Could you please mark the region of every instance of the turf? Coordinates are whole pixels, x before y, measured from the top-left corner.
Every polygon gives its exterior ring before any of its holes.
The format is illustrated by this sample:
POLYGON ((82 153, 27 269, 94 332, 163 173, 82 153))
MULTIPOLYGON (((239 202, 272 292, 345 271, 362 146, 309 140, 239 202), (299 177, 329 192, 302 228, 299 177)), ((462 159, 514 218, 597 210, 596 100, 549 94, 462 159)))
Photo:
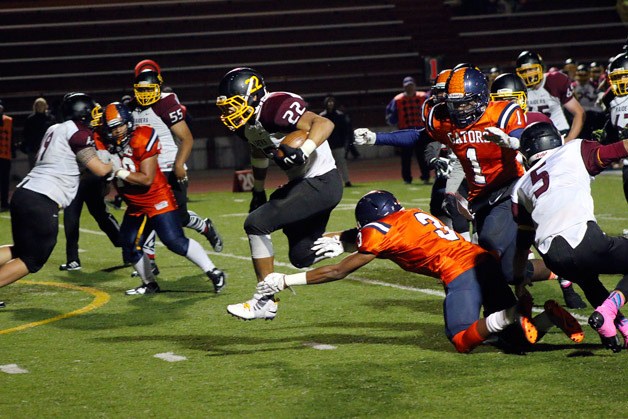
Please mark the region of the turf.
MULTIPOLYGON (((247 242, 242 227, 250 196, 225 192, 191 195, 190 207, 215 221, 226 242, 223 254, 209 253, 212 260, 229 274, 225 293, 216 296, 203 274, 187 260, 158 247, 159 283, 164 292, 151 297, 126 297, 123 291, 140 283, 130 277, 131 268, 121 266, 120 250, 113 248, 86 211, 83 216, 80 246, 83 271, 62 273, 57 267, 65 261, 65 241, 62 229, 57 246, 45 269, 0 291, 8 306, 0 312, 0 416, 10 418, 61 417, 65 418, 216 417, 571 417, 621 417, 626 413, 624 368, 626 353, 614 354, 602 347, 595 332, 584 323, 592 308, 573 311, 585 326, 585 342, 576 345, 555 328, 527 355, 506 354, 491 346, 483 346, 468 355, 457 354, 443 333, 441 285, 434 279, 404 272, 390 262, 376 261, 343 281, 282 292, 278 317, 271 322, 237 320, 226 313, 225 305, 250 299, 255 283, 247 242), (173 363, 156 356, 165 353, 185 358, 173 363), (13 363, 24 373, 9 374, 13 363)), ((342 203, 331 216, 329 231, 354 225, 352 207, 363 192, 382 187, 394 192, 406 207, 428 208, 430 186, 405 186, 398 181, 362 184, 346 189, 342 203)), ((620 175, 600 175, 593 184, 598 221, 608 234, 619 235, 628 222, 620 175)), ((538 306, 551 297, 563 303, 557 283, 537 283, 531 290, 538 306)), ((288 264, 286 240, 280 232, 274 236, 279 272, 297 272, 288 264)), ((6 213, 0 217, 0 237, 10 242, 10 221, 6 213)), ((209 244, 194 231, 185 231, 209 250, 209 244)), ((619 277, 604 277, 606 285, 613 288, 619 277)), ((121 220, 122 211, 112 211, 121 220)))

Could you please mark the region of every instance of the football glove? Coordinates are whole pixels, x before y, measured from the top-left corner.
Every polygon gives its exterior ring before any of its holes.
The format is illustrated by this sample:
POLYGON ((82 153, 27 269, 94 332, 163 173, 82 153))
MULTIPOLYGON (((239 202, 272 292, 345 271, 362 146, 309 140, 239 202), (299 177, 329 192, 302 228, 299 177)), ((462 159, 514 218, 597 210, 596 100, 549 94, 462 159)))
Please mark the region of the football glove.
POLYGON ((257 191, 253 190, 252 195, 252 197, 249 208, 249 213, 253 211, 267 202, 267 199, 266 194, 264 190, 260 191, 257 191))
POLYGON ((258 293, 264 296, 271 296, 281 291, 285 288, 284 274, 273 272, 266 276, 263 281, 262 281, 257 284, 257 293, 258 293))
POLYGON ((451 171, 450 159, 443 157, 436 158, 432 158, 429 163, 430 168, 435 169, 436 177, 440 178, 441 177, 448 178, 451 171))
POLYGON ((279 145, 279 150, 283 152, 283 157, 280 157, 278 153, 273 154, 273 159, 278 166, 283 170, 287 170, 297 166, 301 166, 304 165, 308 158, 301 148, 294 148, 284 144, 279 145))
POLYGON ((359 128, 354 131, 354 143, 358 145, 374 145, 376 141, 376 133, 372 132, 367 128, 359 128))
POLYGON ((514 137, 511 137, 500 129, 496 127, 487 127, 482 137, 486 140, 494 143, 500 146, 500 147, 518 150, 520 146, 520 142, 518 138, 514 137))
POLYGON ((312 251, 314 251, 317 257, 330 258, 336 257, 344 252, 344 247, 338 235, 331 237, 327 237, 323 236, 316 240, 311 248, 312 251))

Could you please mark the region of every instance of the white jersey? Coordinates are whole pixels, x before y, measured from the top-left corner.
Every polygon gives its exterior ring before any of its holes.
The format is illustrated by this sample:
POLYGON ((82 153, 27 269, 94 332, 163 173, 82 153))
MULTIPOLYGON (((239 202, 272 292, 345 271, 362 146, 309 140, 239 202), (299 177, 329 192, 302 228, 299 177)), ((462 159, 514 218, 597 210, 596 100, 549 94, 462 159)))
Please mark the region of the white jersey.
MULTIPOLYGON (((277 148, 287 133, 294 131, 299 118, 305 113, 307 105, 301 97, 295 94, 287 92, 275 92, 265 95, 259 106, 254 122, 245 124, 242 134, 250 145, 263 151, 277 148)), ((304 165, 294 167, 285 171, 289 180, 300 178, 310 178, 323 175, 336 168, 335 162, 328 142, 324 140, 312 153, 304 165)))
POLYGON ((516 184, 511 197, 514 204, 521 206, 530 214, 536 231, 535 236, 535 243, 537 248, 542 254, 546 254, 555 236, 561 236, 574 248, 580 243, 586 231, 588 221, 596 221, 594 214, 594 204, 591 194, 590 184, 592 179, 583 158, 582 151, 582 139, 574 139, 543 158, 521 177, 516 184))
POLYGON ((620 130, 628 126, 628 96, 624 96, 620 97, 615 96, 610 103, 609 110, 611 123, 620 130))
POLYGON ((559 72, 551 72, 545 74, 538 88, 529 88, 527 92, 527 103, 529 111, 539 112, 548 116, 554 125, 559 131, 564 132, 568 131, 570 127, 565 116, 562 105, 573 98, 573 89, 567 76, 559 72))
POLYGON ((185 119, 185 111, 174 93, 162 93, 161 99, 147 108, 139 107, 133 110, 134 121, 136 125, 146 125, 152 127, 156 131, 162 146, 162 150, 158 157, 159 166, 162 172, 172 172, 178 150, 178 146, 170 129, 175 124, 185 119))
POLYGON ((78 189, 80 172, 76 154, 81 149, 94 146, 91 130, 83 126, 79 126, 72 120, 51 126, 46 132, 37 155, 35 166, 17 186, 34 191, 47 196, 63 208, 67 207, 75 197, 78 189))

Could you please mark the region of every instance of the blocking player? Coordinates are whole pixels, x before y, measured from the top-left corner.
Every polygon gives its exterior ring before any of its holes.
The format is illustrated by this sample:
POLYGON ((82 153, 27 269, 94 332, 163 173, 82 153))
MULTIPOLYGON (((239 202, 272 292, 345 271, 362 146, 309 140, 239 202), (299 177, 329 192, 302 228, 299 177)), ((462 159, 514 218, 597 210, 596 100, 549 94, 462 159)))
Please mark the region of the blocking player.
MULTIPOLYGON (((342 198, 343 184, 337 169, 327 139, 335 126, 330 120, 308 110, 306 102, 297 94, 286 92, 267 92, 262 74, 251 68, 241 67, 230 70, 221 80, 216 104, 220 110, 223 124, 250 145, 254 182, 253 195, 250 206, 250 212, 244 224, 244 229, 248 237, 253 265, 258 282, 274 270, 274 252, 270 234, 280 229, 288 237, 290 262, 297 267, 307 267, 320 260, 311 249, 312 245, 325 231, 330 214, 342 198), (267 201, 265 189, 265 179, 271 158, 288 176, 288 183, 273 192, 267 201), (281 143, 286 134, 297 130, 308 131, 308 139, 297 149, 281 143)), ((226 308, 230 314, 245 320, 258 319, 273 319, 277 311, 277 303, 271 297, 255 294, 253 298, 243 303, 230 305, 226 308)))
POLYGON ((116 165, 114 185, 127 204, 120 230, 123 258, 124 262, 133 264, 143 282, 140 286, 126 291, 126 295, 141 295, 152 294, 160 291, 147 256, 138 245, 145 223, 150 222, 161 241, 171 251, 187 258, 201 268, 213 284, 215 293, 219 293, 225 285, 225 274, 215 266, 199 243, 192 239, 186 238, 181 227, 176 201, 171 187, 159 167, 158 161, 161 145, 156 130, 148 126, 136 126, 130 110, 118 101, 105 106, 103 117, 104 140, 109 151, 113 154, 112 161, 116 165))
POLYGON ((0 247, 0 287, 8 285, 31 273, 39 271, 49 258, 57 242, 59 209, 67 207, 75 197, 79 186, 79 162, 98 176, 106 176, 111 172, 112 166, 98 160, 89 124, 95 103, 91 97, 83 93, 67 93, 61 102, 61 112, 65 122, 51 126, 46 132, 36 158, 35 166, 17 186, 10 204, 13 244, 0 247))
POLYGON ((590 190, 591 177, 597 175, 614 161, 628 157, 628 140, 603 146, 594 141, 577 139, 563 145, 561 134, 551 123, 538 122, 527 127, 522 133, 520 151, 524 156, 529 169, 517 183, 512 193, 513 212, 518 224, 517 249, 514 261, 515 282, 521 284, 529 283, 524 273, 529 247, 533 243, 548 267, 559 275, 570 278, 582 288, 591 304, 597 308, 589 320, 590 325, 599 332, 604 344, 615 351, 621 349, 616 340, 617 328, 624 337, 624 348, 628 343, 628 321, 617 311, 624 301, 616 294, 606 301, 609 293, 599 279, 600 274, 623 274, 624 278, 619 287, 622 295, 628 273, 628 239, 621 237, 609 237, 600 228, 594 215, 594 204, 590 190))
POLYGON ((355 214, 358 228, 356 240, 351 243, 358 250, 335 264, 292 275, 272 273, 258 284, 258 293, 265 295, 271 295, 282 290, 287 286, 316 284, 340 280, 377 258, 389 259, 405 270, 441 279, 446 293, 444 303, 445 333, 457 351, 463 353, 469 352, 494 333, 498 333, 515 322, 531 345, 537 341, 537 330, 528 317, 518 311, 516 298, 502 277, 498 260, 489 252, 467 241, 459 234, 451 230, 430 214, 416 208, 404 209, 394 195, 386 191, 377 190, 367 193, 356 203, 355 214), (483 305, 486 317, 478 318, 483 305))
MULTIPOLYGON (((186 163, 192 150, 193 144, 193 137, 186 121, 186 111, 174 93, 167 93, 162 91, 163 80, 160 67, 153 60, 142 60, 135 66, 134 101, 131 106, 136 125, 148 125, 155 129, 162 145, 162 151, 159 155, 158 160, 160 169, 167 179, 175 196, 178 207, 177 211, 181 219, 182 226, 190 228, 204 235, 216 252, 221 252, 223 247, 223 241, 216 229, 215 224, 208 218, 203 219, 194 212, 187 209, 187 187, 188 181, 186 163)), ((149 229, 145 247, 145 252, 154 257, 154 233, 149 229)), ((154 271, 158 272, 155 264, 154 271)))
POLYGON ((569 77, 563 73, 556 71, 544 72, 544 63, 540 55, 531 51, 522 51, 516 61, 516 72, 523 80, 528 90, 528 105, 531 111, 540 112, 546 114, 561 133, 565 135, 565 142, 577 138, 584 125, 585 111, 573 94, 573 89, 569 77), (563 108, 573 115, 573 119, 570 127, 564 113, 563 108))

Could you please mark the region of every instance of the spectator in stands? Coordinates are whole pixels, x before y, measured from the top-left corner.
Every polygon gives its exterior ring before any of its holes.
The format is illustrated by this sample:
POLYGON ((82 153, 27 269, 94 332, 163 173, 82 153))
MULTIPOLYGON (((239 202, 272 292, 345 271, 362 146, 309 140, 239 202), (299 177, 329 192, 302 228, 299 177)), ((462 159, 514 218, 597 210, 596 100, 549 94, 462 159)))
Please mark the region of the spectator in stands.
MULTIPOLYGON (((354 141, 354 137, 352 134, 347 140, 346 148, 345 153, 345 160, 349 160, 348 159, 350 153, 355 161, 361 156, 355 145, 354 141)), ((348 126, 349 132, 353 132, 353 127, 351 119, 346 110, 345 106, 341 104, 339 107, 339 110, 344 113, 346 121, 348 126)))
MULTIPOLYGON (((414 78, 408 76, 403 79, 403 85, 404 91, 395 96, 389 103, 386 108, 386 122, 390 125, 396 125, 398 129, 418 129, 424 126, 421 116, 421 109, 423 104, 427 98, 427 92, 417 91, 414 78)), ((424 153, 426 145, 426 141, 420 141, 413 147, 401 149, 401 172, 403 181, 407 184, 412 184, 411 162, 413 153, 416 157, 421 171, 421 179, 425 185, 430 183, 430 170, 428 164, 424 158, 424 153)))
POLYGON ((604 110, 601 105, 601 97, 603 93, 599 92, 594 85, 593 81, 590 77, 589 67, 583 64, 577 65, 576 79, 572 84, 575 96, 585 110, 585 121, 580 136, 581 138, 592 139, 592 131, 600 129, 604 126, 605 118, 604 110))
POLYGON ((345 186, 351 188, 352 184, 349 178, 347 163, 345 158, 346 144, 353 139, 353 133, 351 128, 344 113, 337 109, 335 96, 329 95, 324 100, 325 110, 320 113, 320 115, 330 120, 334 123, 334 128, 327 140, 330 146, 332 154, 345 186))
POLYGON ((4 106, 2 100, 0 100, 0 212, 5 212, 9 210, 9 189, 11 162, 13 155, 13 118, 4 114, 4 106))
POLYGON ((33 104, 33 112, 27 118, 24 124, 23 131, 23 140, 20 146, 20 150, 28 156, 29 169, 33 169, 37 153, 43 137, 47 129, 56 122, 54 117, 48 110, 48 105, 46 101, 43 97, 38 97, 33 104))

